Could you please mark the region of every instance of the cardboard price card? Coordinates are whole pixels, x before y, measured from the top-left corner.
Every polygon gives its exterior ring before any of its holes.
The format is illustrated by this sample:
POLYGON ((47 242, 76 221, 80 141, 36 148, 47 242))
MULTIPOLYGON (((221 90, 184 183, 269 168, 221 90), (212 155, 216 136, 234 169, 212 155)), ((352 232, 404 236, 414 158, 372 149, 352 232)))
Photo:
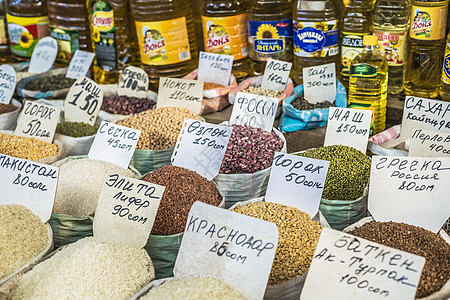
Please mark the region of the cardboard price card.
POLYGON ((32 54, 28 71, 30 73, 43 73, 49 71, 52 67, 56 58, 58 50, 58 45, 55 39, 51 37, 45 37, 38 42, 35 47, 32 54))
POLYGON ((47 222, 50 218, 53 207, 59 172, 59 168, 49 165, 23 159, 17 158, 2 154, 0 154, 0 194, 3 195, 0 199, 0 204, 21 204, 29 209, 40 218, 43 223, 47 222))
POLYGON ((203 99, 203 82, 195 80, 191 80, 171 78, 161 77, 159 86, 157 102, 156 104, 157 108, 162 107, 184 107, 190 109, 193 113, 198 114, 200 113, 203 99))
POLYGON ((103 99, 103 92, 99 85, 92 80, 86 77, 77 80, 70 89, 65 99, 64 105, 65 109, 65 122, 82 122, 94 125, 101 107, 103 99))
POLYGON ((59 117, 61 109, 53 106, 27 100, 24 104, 24 107, 18 118, 17 126, 14 132, 14 135, 29 137, 33 137, 48 143, 52 143, 59 117))
POLYGON ((336 84, 335 63, 326 64, 318 66, 303 68, 303 77, 304 97, 311 103, 318 103, 326 101, 333 103, 336 97, 336 91, 337 87, 336 84))
POLYGON ((293 63, 273 59, 269 58, 266 65, 262 82, 261 88, 264 89, 279 90, 284 91, 289 79, 289 74, 293 63))
POLYGON ((207 52, 200 51, 199 56, 199 65, 197 78, 199 81, 219 84, 223 86, 228 86, 230 81, 231 72, 233 64, 234 57, 231 55, 224 55, 207 52))
POLYGON ((174 269, 175 279, 198 277, 215 277, 226 283, 239 292, 247 299, 263 299, 278 242, 278 230, 276 224, 216 207, 197 201, 193 205, 190 211, 174 269))
POLYGON ((16 84, 16 72, 14 68, 12 66, 8 65, 1 65, 0 68, 0 103, 9 104, 11 100, 15 90, 16 84))
POLYGON ((131 178, 124 177, 117 174, 108 174, 106 178, 100 194, 93 224, 93 231, 94 237, 107 241, 116 241, 125 243, 138 248, 143 248, 146 244, 152 228, 160 202, 164 192, 165 187, 155 184, 131 178))
POLYGON ((118 86, 118 95, 132 96, 138 98, 147 98, 149 80, 147 73, 143 69, 131 66, 129 66, 123 70, 120 76, 118 86))
POLYGON ((267 202, 272 202, 295 207, 307 213, 311 216, 315 216, 319 210, 319 206, 329 166, 329 161, 314 159, 301 156, 275 152, 274 158, 268 184, 265 198, 267 202))
POLYGON ((372 110, 365 110, 345 108, 329 107, 329 115, 325 138, 324 146, 335 145, 344 145, 352 147, 364 153, 366 152, 372 116, 372 110))
POLYGON ((378 221, 387 221, 402 222, 424 228, 437 233, 450 215, 450 206, 448 202, 450 191, 450 157, 432 158, 408 157, 373 156, 371 170, 368 201, 368 208, 373 217, 378 221))
POLYGON ((96 159, 110 162, 120 166, 123 168, 128 168, 130 162, 133 155, 141 133, 140 130, 133 129, 104 121, 101 124, 90 149, 88 156, 91 159, 96 159))
POLYGON ((67 78, 78 79, 87 76, 87 74, 89 70, 95 56, 95 54, 91 52, 88 52, 80 50, 76 50, 74 55, 70 62, 66 76, 67 78))
POLYGON ((190 119, 186 119, 181 129, 171 160, 173 165, 183 167, 196 172, 211 181, 219 172, 222 162, 233 128, 230 126, 225 126, 217 125, 190 119))
POLYGON ((450 133, 446 133, 415 128, 412 132, 409 151, 407 156, 414 157, 441 157, 450 156, 450 133))
POLYGON ((271 133, 273 124, 275 118, 279 100, 277 98, 273 98, 260 95, 249 94, 249 93, 238 92, 233 107, 231 116, 229 121, 231 125, 241 125, 250 126, 256 128, 260 128, 271 133))
POLYGON ((425 263, 425 258, 375 243, 370 241, 328 228, 323 228, 302 292, 300 299, 304 300, 317 299, 346 299, 350 300, 369 299, 390 299, 394 300, 403 299, 414 299, 422 270, 425 263))

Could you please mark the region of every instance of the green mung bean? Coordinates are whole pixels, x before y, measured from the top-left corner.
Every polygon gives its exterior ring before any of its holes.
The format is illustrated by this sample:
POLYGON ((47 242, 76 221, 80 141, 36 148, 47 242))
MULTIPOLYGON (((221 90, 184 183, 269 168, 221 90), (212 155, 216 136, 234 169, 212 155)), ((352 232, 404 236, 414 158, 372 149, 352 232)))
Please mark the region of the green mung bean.
POLYGON ((59 123, 57 124, 56 133, 76 138, 81 137, 90 136, 96 134, 98 130, 99 126, 99 124, 91 125, 86 123, 80 122, 68 122, 64 123, 59 123))

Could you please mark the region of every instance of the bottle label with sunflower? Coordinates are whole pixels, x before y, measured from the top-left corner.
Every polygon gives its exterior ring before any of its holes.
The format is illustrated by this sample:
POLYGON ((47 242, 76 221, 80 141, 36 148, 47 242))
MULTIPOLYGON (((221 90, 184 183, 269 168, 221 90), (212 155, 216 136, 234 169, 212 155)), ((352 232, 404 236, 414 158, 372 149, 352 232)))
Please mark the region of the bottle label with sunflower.
POLYGON ((339 54, 337 20, 331 20, 333 21, 321 22, 299 22, 295 21, 293 22, 294 30, 294 54, 301 57, 327 57, 337 55, 339 54))
POLYGON ((450 41, 448 41, 446 45, 446 49, 445 51, 443 67, 442 72, 442 80, 445 84, 450 85, 450 41))
POLYGON ((189 60, 191 59, 189 41, 185 16, 180 18, 154 22, 135 22, 136 26, 137 34, 141 56, 141 60, 143 64, 152 65, 165 65, 178 63, 189 60))
POLYGON ((7 13, 8 33, 10 38, 11 52, 15 55, 26 58, 30 58, 34 48, 38 41, 43 38, 49 35, 48 17, 19 17, 8 14, 7 13))
POLYGON ((60 27, 50 26, 50 36, 56 40, 58 44, 58 52, 56 62, 65 65, 69 65, 70 62, 76 50, 80 50, 79 41, 79 35, 78 31, 61 28, 60 27))
POLYGON ((384 55, 385 59, 388 63, 389 66, 403 66, 404 64, 406 46, 406 35, 407 31, 399 33, 386 32, 374 30, 374 34, 378 36, 378 43, 380 52, 384 55))
POLYGON ((368 33, 352 33, 342 32, 341 64, 340 71, 341 75, 346 76, 350 76, 350 69, 349 69, 351 61, 360 53, 364 50, 363 40, 363 36, 370 34, 368 33))
MULTIPOLYGON (((249 40, 252 45, 254 53, 264 55, 282 52, 286 50, 286 40, 292 38, 292 19, 284 19, 286 20, 272 21, 258 21, 248 20, 247 23, 248 24, 249 40)), ((253 59, 257 59, 257 57, 252 57, 253 59)))
POLYGON ((246 14, 240 14, 240 15, 225 17, 210 17, 202 16, 202 20, 204 43, 206 52, 213 52, 219 54, 233 55, 235 60, 238 60, 248 56, 248 44, 247 37, 246 14))
POLYGON ((410 37, 417 40, 437 40, 445 38, 445 34, 447 17, 447 6, 431 7, 421 7, 416 5, 412 5, 411 16, 410 37))
POLYGON ((91 17, 92 39, 93 38, 97 64, 100 68, 106 71, 114 71, 117 67, 117 52, 116 48, 114 16, 113 8, 105 1, 97 1, 92 4, 91 17))

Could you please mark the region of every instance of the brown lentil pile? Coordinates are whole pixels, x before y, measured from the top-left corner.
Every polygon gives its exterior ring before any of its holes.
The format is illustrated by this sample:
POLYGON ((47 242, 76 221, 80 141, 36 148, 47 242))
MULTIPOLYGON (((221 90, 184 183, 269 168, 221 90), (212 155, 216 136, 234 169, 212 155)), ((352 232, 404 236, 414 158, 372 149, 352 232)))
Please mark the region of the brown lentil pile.
POLYGON ((221 167, 219 172, 222 174, 232 174, 253 173, 270 167, 272 164, 275 151, 280 151, 283 147, 283 141, 274 131, 270 132, 267 132, 259 128, 254 128, 249 126, 233 125, 233 129, 221 167))
POLYGON ((275 97, 275 98, 279 96, 284 92, 279 90, 263 89, 259 86, 258 87, 252 86, 250 86, 246 89, 242 90, 242 92, 247 93, 258 95, 261 95, 269 97, 275 97))
POLYGON ((26 90, 46 92, 49 91, 66 89, 71 87, 75 83, 76 79, 66 78, 64 74, 55 75, 46 77, 41 77, 31 81, 26 84, 25 87, 26 90))
POLYGON ((8 113, 14 111, 18 109, 18 107, 12 104, 8 104, 0 103, 0 115, 3 114, 8 113))
POLYGON ((81 137, 90 136, 96 134, 100 125, 98 124, 91 125, 86 123, 80 122, 66 122, 64 123, 58 123, 56 129, 56 133, 76 138, 81 137))
POLYGON ((195 201, 200 201, 212 205, 217 206, 221 203, 222 199, 214 184, 210 181, 193 171, 180 167, 168 165, 146 175, 142 180, 165 186, 166 187, 157 212, 151 234, 156 235, 171 235, 180 233, 184 231, 187 220, 188 214, 195 201))
POLYGON ((0 153, 19 158, 31 160, 35 161, 41 159, 52 156, 57 155, 58 151, 58 146, 55 144, 50 144, 46 142, 39 140, 35 138, 24 137, 6 134, 0 132, 0 153))
POLYGON ((369 181, 371 165, 371 161, 365 154, 358 150, 348 146, 338 145, 332 145, 313 149, 297 154, 300 156, 330 161, 329 167, 323 191, 322 198, 330 200, 344 200, 353 201, 363 196, 366 187, 369 181))
POLYGON ((139 98, 133 97, 121 96, 115 95, 117 96, 104 97, 102 103, 101 110, 112 114, 129 115, 152 109, 156 104, 153 100, 149 100, 145 98, 139 98))
POLYGON ((308 214, 296 208, 276 203, 266 202, 259 202, 249 204, 233 209, 235 212, 274 223, 278 226, 279 236, 278 244, 269 279, 269 285, 279 284, 288 280, 299 277, 309 268, 323 227, 317 222, 312 220, 308 214))
POLYGON ((450 278, 450 246, 440 235, 419 227, 403 223, 389 222, 380 222, 372 221, 361 226, 348 233, 390 247, 424 257, 426 260, 420 279, 416 294, 416 298, 423 298, 441 289, 450 278))
POLYGON ((136 129, 141 130, 141 134, 137 145, 137 149, 148 149, 155 150, 168 149, 174 147, 182 126, 185 119, 193 119, 201 121, 203 119, 186 108, 176 107, 162 107, 154 110, 148 110, 134 115, 118 123, 120 125, 136 129))
POLYGON ((295 109, 300 110, 304 110, 323 109, 333 106, 332 102, 326 101, 314 104, 309 102, 302 96, 300 98, 296 98, 295 100, 291 102, 291 104, 295 109))

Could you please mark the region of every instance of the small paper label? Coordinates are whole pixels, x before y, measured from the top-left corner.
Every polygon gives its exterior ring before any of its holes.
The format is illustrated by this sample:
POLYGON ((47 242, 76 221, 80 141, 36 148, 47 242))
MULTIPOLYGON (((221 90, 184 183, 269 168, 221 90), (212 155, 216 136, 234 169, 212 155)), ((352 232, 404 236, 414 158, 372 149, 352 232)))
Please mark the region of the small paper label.
POLYGON ((162 107, 184 107, 190 109, 194 114, 199 114, 201 110, 203 98, 203 82, 196 80, 190 80, 171 78, 161 77, 159 86, 157 102, 157 108, 162 107))
POLYGON ((14 135, 29 137, 33 137, 48 143, 52 143, 59 117, 61 109, 50 105, 35 102, 27 100, 24 105, 24 107, 19 116, 17 122, 17 126, 14 132, 14 135))
POLYGON ((289 74, 293 63, 273 59, 269 58, 267 62, 261 86, 262 89, 279 90, 284 91, 288 82, 289 78, 289 74))
POLYGON ((444 133, 422 129, 414 128, 412 134, 408 156, 413 157, 443 157, 450 156, 450 133, 444 133))
POLYGON ((93 231, 94 237, 106 241, 113 241, 122 242, 138 248, 143 248, 146 244, 154 223, 155 218, 165 187, 152 183, 135 179, 124 177, 117 174, 108 174, 106 178, 100 194, 93 224, 93 231))
POLYGON ((88 156, 90 159, 94 159, 111 162, 123 168, 127 169, 133 155, 141 133, 142 131, 103 121, 102 122, 91 146, 88 156))
POLYGON ((265 197, 266 202, 279 203, 285 205, 295 207, 308 214, 312 217, 317 214, 329 166, 329 161, 315 159, 283 153, 275 152, 274 158, 265 197))
POLYGON ((425 263, 425 258, 379 244, 345 233, 328 228, 323 228, 320 237, 301 295, 300 299, 304 300, 321 299, 346 299, 350 300, 369 299, 414 299, 422 270, 425 263))
POLYGON ((16 72, 14 68, 12 66, 8 65, 1 65, 0 68, 0 103, 9 104, 11 100, 15 90, 16 84, 16 72))
POLYGON ((190 278, 199 276, 217 278, 241 293, 244 298, 250 300, 263 298, 278 243, 278 230, 276 224, 219 208, 197 201, 193 205, 188 216, 186 227, 174 268, 174 279, 190 278))
POLYGON ((230 55, 224 55, 204 52, 200 51, 199 58, 199 65, 197 79, 202 82, 213 83, 219 84, 223 86, 228 86, 230 81, 231 71, 232 70, 234 57, 230 55))
POLYGON ((67 79, 68 78, 77 79, 81 78, 86 77, 95 56, 95 54, 91 52, 88 52, 80 50, 76 50, 76 51, 73 57, 70 61, 68 70, 66 74, 67 79))
POLYGON ((335 67, 335 63, 326 64, 318 66, 303 68, 303 75, 304 97, 311 103, 318 103, 326 101, 333 103, 336 97, 336 82, 335 67))
POLYGON ((364 153, 366 152, 372 115, 372 110, 366 110, 345 108, 329 107, 329 115, 325 138, 324 146, 335 145, 344 145, 352 147, 364 153))
POLYGON ((94 125, 101 107, 103 99, 103 91, 99 86, 99 85, 92 80, 86 77, 77 80, 70 89, 65 99, 64 105, 65 109, 65 122, 82 122, 94 125))
POLYGON ((403 116, 400 136, 408 140, 411 136, 413 128, 418 128, 437 131, 450 132, 450 103, 442 101, 421 98, 410 96, 406 96, 405 100, 403 116))
POLYGON ((233 128, 234 127, 217 125, 190 119, 185 119, 184 123, 182 127, 171 159, 173 165, 186 168, 196 172, 211 181, 219 172, 222 162, 233 128))
POLYGON ((40 218, 43 223, 47 222, 50 218, 53 207, 59 172, 59 168, 49 165, 23 159, 17 158, 2 154, 0 154, 0 194, 3 195, 0 199, 0 204, 21 204, 29 209, 40 218))
POLYGON ((250 126, 256 128, 260 128, 271 133, 278 106, 279 99, 258 95, 240 92, 238 92, 233 107, 231 116, 229 121, 231 125, 239 125, 250 126))
POLYGON ((148 91, 148 85, 149 81, 147 73, 143 69, 131 66, 129 66, 123 70, 120 76, 119 80, 118 89, 117 91, 120 96, 124 95, 130 97, 142 98, 146 99, 148 91))
POLYGON ((450 206, 448 202, 450 191, 450 157, 432 158, 406 157, 378 156, 372 156, 372 163, 369 189, 368 204, 369 211, 377 221, 387 221, 402 222, 424 228, 437 233, 450 215, 450 206))
POLYGON ((58 46, 57 42, 54 38, 50 37, 45 37, 38 42, 35 47, 32 54, 28 71, 30 73, 43 73, 49 71, 52 67, 56 58, 58 50, 58 46))

